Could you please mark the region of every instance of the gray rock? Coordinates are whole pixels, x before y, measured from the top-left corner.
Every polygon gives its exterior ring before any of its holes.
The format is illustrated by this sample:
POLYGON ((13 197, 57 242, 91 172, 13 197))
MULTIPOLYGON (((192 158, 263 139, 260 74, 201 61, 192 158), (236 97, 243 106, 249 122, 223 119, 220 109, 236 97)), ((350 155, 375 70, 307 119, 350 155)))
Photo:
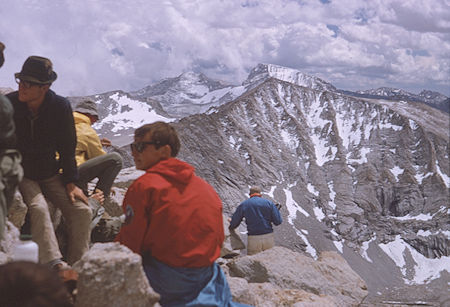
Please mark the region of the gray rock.
POLYGON ((231 276, 244 278, 250 283, 269 283, 282 289, 292 289, 303 290, 317 296, 324 295, 331 297, 334 302, 339 306, 352 306, 361 303, 368 293, 366 284, 350 267, 344 259, 335 252, 322 252, 317 261, 282 247, 278 246, 255 255, 239 258, 228 263, 231 276))
POLYGON ((143 271, 141 257, 119 243, 97 243, 72 267, 78 272, 79 276, 77 286, 78 292, 76 302, 76 306, 108 307, 115 306, 119 307, 124 306, 154 306, 159 300, 159 294, 153 291, 143 271))
POLYGON ((285 306, 312 307, 327 306, 331 307, 335 306, 339 306, 332 297, 325 295, 318 295, 298 289, 282 289, 270 283, 248 283, 244 278, 229 277, 228 280, 234 301, 260 307, 285 306))
POLYGON ((19 239, 19 231, 10 221, 6 221, 6 228, 4 233, 4 237, 0 242, 0 264, 3 264, 11 260, 12 256, 12 250, 13 246, 19 239))

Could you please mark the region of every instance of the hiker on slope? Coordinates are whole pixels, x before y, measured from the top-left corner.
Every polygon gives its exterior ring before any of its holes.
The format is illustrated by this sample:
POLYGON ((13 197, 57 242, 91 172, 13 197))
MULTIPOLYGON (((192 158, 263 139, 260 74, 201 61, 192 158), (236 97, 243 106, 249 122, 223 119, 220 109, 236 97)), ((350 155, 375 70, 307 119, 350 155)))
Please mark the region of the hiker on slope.
POLYGON ((230 231, 232 231, 239 226, 239 225, 244 217, 247 225, 248 234, 247 255, 252 255, 271 248, 275 246, 272 224, 279 225, 282 223, 282 218, 280 214, 279 209, 272 201, 262 198, 260 188, 255 186, 250 188, 250 198, 240 204, 232 216, 229 227, 230 231))

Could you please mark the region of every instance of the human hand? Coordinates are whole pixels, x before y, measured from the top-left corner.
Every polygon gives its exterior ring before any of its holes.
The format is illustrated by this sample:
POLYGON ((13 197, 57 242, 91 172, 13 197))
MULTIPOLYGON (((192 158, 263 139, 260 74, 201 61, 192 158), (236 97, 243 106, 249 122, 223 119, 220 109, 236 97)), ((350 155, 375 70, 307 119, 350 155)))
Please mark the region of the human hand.
POLYGON ((110 140, 106 138, 103 138, 99 141, 101 141, 101 145, 107 147, 113 146, 112 145, 112 144, 110 140))
POLYGON ((88 203, 88 199, 81 189, 78 187, 73 183, 69 183, 67 184, 66 185, 66 191, 72 203, 74 203, 77 199, 83 202, 87 205, 88 203))
POLYGON ((98 189, 96 189, 94 193, 89 197, 92 198, 96 200, 101 204, 105 203, 104 202, 105 197, 104 196, 103 191, 102 191, 98 189))
POLYGON ((278 210, 280 210, 282 206, 280 203, 276 203, 275 205, 278 210))

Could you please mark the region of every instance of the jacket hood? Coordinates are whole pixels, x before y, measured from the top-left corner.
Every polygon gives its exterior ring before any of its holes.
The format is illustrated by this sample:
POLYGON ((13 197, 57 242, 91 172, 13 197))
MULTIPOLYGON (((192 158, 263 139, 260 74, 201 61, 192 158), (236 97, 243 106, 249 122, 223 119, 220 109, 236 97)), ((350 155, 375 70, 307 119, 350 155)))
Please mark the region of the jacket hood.
POLYGON ((89 117, 88 117, 85 115, 77 112, 73 112, 74 120, 75 124, 84 123, 88 124, 90 125, 91 123, 89 117))
POLYGON ((179 160, 175 158, 168 158, 170 159, 163 160, 147 170, 148 173, 157 173, 163 177, 183 184, 187 184, 189 182, 195 171, 194 167, 187 163, 183 161, 179 160))

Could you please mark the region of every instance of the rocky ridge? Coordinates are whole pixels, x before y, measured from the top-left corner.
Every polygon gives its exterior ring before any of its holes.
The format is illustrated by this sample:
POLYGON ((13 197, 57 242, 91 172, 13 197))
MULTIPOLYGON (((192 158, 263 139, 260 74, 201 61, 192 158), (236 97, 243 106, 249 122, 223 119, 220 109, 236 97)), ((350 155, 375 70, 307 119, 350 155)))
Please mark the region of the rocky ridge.
POLYGON ((392 100, 397 101, 407 101, 409 102, 414 101, 424 103, 430 106, 445 112, 450 113, 450 103, 448 97, 440 93, 428 90, 422 90, 419 94, 415 94, 399 89, 394 88, 382 87, 382 88, 360 91, 355 92, 345 91, 341 91, 344 93, 353 96, 361 97, 365 98, 382 99, 392 100))

